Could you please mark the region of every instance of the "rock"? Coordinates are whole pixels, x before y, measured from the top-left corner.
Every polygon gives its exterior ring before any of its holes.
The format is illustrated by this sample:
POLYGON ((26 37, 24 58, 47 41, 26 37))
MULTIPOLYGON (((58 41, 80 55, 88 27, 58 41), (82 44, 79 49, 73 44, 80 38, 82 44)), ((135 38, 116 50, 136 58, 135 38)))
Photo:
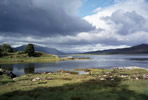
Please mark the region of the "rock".
POLYGON ((33 79, 31 80, 33 81, 37 81, 42 79, 38 77, 33 79))
POLYGON ((2 75, 3 74, 0 70, 0 75, 2 75))
POLYGON ((111 79, 112 82, 114 79, 111 79))
POLYGON ((32 79, 32 81, 36 81, 36 79, 32 79))
POLYGON ((2 72, 4 70, 0 68, 0 72, 2 72))
POLYGON ((137 77, 134 79, 139 80, 139 78, 137 77))
POLYGON ((54 78, 50 77, 48 77, 44 79, 48 80, 52 80, 54 78))
POLYGON ((105 77, 107 77, 107 75, 102 75, 105 77))
POLYGON ((145 75, 144 73, 143 78, 143 79, 147 80, 148 79, 148 75, 145 75))
POLYGON ((124 78, 128 77, 128 75, 120 75, 120 77, 124 78))
POLYGON ((6 75, 12 78, 15 78, 17 76, 11 72, 6 75))
POLYGON ((100 78, 100 80, 107 80, 104 78, 100 78))
POLYGON ((0 69, 0 75, 3 75, 4 74, 11 78, 15 78, 16 76, 17 75, 13 74, 13 72, 8 70, 0 69))
POLYGON ((14 82, 17 78, 13 78, 14 82))

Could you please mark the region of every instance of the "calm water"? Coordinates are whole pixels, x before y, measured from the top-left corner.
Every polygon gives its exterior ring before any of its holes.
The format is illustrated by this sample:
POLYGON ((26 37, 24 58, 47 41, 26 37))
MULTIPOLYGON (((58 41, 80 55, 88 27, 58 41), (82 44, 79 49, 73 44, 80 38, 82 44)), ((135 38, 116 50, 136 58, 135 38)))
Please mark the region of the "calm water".
MULTIPOLYGON (((84 60, 78 60, 62 61, 54 63, 38 63, 20 64, 10 64, 0 65, 1 68, 12 70, 15 74, 20 75, 27 73, 44 72, 56 72, 58 70, 71 70, 79 68, 109 68, 118 67, 133 66, 137 66, 141 67, 148 68, 148 55, 88 55, 86 56, 86 54, 85 57, 90 57, 92 59, 84 60)), ((84 56, 80 56, 80 57, 84 57, 84 56)))

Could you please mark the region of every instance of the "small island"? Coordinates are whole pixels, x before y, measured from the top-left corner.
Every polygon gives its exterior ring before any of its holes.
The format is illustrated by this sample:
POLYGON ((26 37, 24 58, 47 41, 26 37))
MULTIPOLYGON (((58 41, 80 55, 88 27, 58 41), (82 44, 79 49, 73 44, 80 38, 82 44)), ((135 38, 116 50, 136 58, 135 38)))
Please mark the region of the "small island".
POLYGON ((55 62, 59 61, 72 60, 86 60, 91 58, 87 57, 74 57, 70 56, 66 57, 61 57, 61 58, 56 55, 44 53, 45 52, 35 51, 35 48, 33 44, 30 44, 26 45, 25 49, 23 50, 25 51, 20 51, 12 50, 14 49, 10 46, 12 45, 6 44, 2 44, 0 47, 0 64, 13 64, 28 63, 40 63, 55 62))
POLYGON ((58 56, 44 53, 43 52, 35 51, 34 45, 32 44, 28 44, 25 49, 24 51, 17 51, 13 50, 13 48, 8 44, 2 44, 0 47, 0 64, 8 64, 23 63, 32 63, 39 62, 37 63, 48 62, 55 62, 60 60, 60 58, 58 56))

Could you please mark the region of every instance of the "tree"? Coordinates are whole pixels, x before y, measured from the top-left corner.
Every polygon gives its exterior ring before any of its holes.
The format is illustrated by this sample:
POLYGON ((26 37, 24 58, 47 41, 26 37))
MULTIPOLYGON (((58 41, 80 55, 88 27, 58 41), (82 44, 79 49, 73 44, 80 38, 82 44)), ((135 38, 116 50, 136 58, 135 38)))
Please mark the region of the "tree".
POLYGON ((34 56, 35 51, 34 50, 34 45, 32 44, 28 44, 25 48, 24 52, 28 54, 29 57, 34 56))
POLYGON ((12 47, 8 44, 5 43, 1 45, 1 48, 2 52, 7 52, 5 53, 9 52, 13 52, 13 51, 12 47))

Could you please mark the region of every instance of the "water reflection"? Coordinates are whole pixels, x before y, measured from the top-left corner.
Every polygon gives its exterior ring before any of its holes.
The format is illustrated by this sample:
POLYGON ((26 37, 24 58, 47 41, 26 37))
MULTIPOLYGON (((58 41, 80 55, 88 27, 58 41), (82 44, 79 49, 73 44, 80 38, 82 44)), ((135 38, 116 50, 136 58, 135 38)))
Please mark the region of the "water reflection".
POLYGON ((35 73, 35 64, 33 63, 28 63, 30 64, 25 64, 24 73, 27 74, 31 74, 35 73))
POLYGON ((148 61, 148 58, 130 58, 130 60, 141 61, 148 61))
POLYGON ((20 64, 6 64, 0 65, 0 69, 1 68, 13 71, 16 75, 28 74, 42 72, 56 72, 58 70, 68 70, 73 71, 71 70, 76 69, 83 68, 81 69, 88 68, 106 68, 106 69, 110 68, 119 67, 132 66, 136 66, 141 67, 148 68, 148 60, 145 59, 148 59, 148 55, 84 55, 80 57, 89 57, 92 59, 86 60, 75 60, 63 61, 52 63, 38 63, 20 64))
POLYGON ((13 66, 15 65, 11 64, 2 64, 1 66, 0 64, 0 68, 7 70, 13 71, 13 66))

